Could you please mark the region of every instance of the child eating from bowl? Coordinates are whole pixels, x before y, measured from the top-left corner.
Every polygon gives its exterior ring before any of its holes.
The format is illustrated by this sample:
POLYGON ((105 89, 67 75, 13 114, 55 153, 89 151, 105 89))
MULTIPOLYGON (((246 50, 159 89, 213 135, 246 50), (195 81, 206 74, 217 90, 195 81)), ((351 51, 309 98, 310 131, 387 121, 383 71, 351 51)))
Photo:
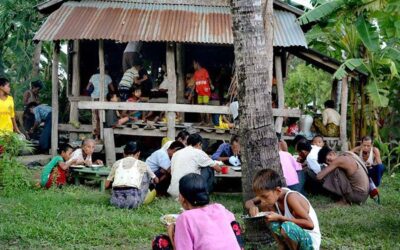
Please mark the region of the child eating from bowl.
POLYGON ((304 196, 297 192, 283 187, 281 177, 274 170, 268 169, 263 169, 256 174, 253 183, 253 190, 257 197, 247 201, 245 205, 251 216, 257 216, 259 211, 258 205, 271 212, 267 214, 265 218, 268 223, 274 238, 277 242, 280 249, 319 249, 321 240, 321 236, 319 228, 319 224, 317 216, 309 201, 304 196))
MULTIPOLYGON (((240 235, 240 228, 233 214, 220 204, 209 204, 209 195, 207 191, 207 185, 202 176, 198 174, 192 173, 186 175, 179 180, 179 202, 185 211, 176 218, 176 224, 172 224, 168 226, 168 235, 174 250, 181 250, 192 249, 201 250, 228 249, 232 250, 241 249, 238 241, 242 242, 240 235)), ((158 239, 159 235, 153 242, 153 249, 165 249, 158 239)), ((166 242, 164 238, 161 242, 166 242)))

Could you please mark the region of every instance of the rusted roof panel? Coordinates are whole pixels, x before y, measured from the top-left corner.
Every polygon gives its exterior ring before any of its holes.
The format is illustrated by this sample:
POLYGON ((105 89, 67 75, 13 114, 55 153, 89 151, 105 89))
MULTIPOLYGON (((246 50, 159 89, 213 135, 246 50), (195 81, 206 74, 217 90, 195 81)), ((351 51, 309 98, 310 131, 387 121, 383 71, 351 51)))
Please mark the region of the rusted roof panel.
MULTIPOLYGON (((104 39, 115 40, 120 42, 137 41, 170 41, 196 43, 233 44, 232 23, 229 7, 213 6, 180 5, 160 4, 149 4, 126 2, 82 1, 80 2, 66 2, 56 11, 51 14, 35 36, 34 40, 70 40, 87 39, 91 40, 104 39)), ((275 11, 275 24, 276 22, 274 46, 306 46, 304 35, 293 14, 281 11, 275 11)))

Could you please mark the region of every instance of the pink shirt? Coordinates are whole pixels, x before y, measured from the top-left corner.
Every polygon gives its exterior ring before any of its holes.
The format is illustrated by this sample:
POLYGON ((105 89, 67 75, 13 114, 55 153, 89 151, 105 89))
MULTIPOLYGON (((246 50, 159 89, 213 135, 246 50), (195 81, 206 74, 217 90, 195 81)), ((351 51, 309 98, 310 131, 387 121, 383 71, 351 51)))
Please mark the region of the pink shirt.
POLYGON ((237 241, 230 223, 235 220, 234 215, 223 206, 220 204, 212 204, 204 207, 185 211, 177 218, 175 230, 175 239, 176 250, 240 250, 240 247, 237 241))
POLYGON ((282 168, 283 174, 285 178, 287 186, 289 186, 294 185, 299 183, 298 176, 296 171, 302 169, 300 163, 298 163, 294 157, 289 153, 284 151, 279 151, 280 160, 282 168))

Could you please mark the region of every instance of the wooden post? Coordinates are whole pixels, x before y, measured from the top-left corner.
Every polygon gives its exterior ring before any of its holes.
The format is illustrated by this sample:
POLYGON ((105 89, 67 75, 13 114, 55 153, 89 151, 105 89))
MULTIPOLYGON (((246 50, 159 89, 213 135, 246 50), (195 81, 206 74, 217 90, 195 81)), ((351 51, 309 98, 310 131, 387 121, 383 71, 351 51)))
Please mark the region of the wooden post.
MULTIPOLYGON (((275 58, 275 74, 277 82, 277 89, 278 103, 278 108, 284 108, 284 90, 282 72, 282 63, 280 55, 276 55, 275 58)), ((277 133, 281 133, 282 131, 283 117, 279 115, 276 119, 275 124, 275 130, 277 133)))
POLYGON ((40 60, 42 44, 42 41, 36 41, 35 43, 35 47, 33 59, 32 76, 34 79, 39 77, 40 69, 40 60))
POLYGON ((54 157, 57 153, 58 143, 58 126, 59 106, 58 93, 59 81, 58 70, 59 64, 59 60, 60 46, 59 41, 55 41, 54 43, 52 69, 52 119, 51 142, 51 153, 54 157))
MULTIPOLYGON (((175 58, 175 53, 174 44, 172 43, 167 43, 166 55, 167 71, 167 75, 170 85, 169 83, 168 90, 168 104, 175 104, 177 99, 176 82, 175 58)), ((167 121, 168 121, 167 125, 168 129, 167 136, 168 138, 173 139, 175 138, 175 112, 168 112, 167 115, 167 121)))
POLYGON ((340 131, 341 151, 343 151, 343 152, 348 150, 347 135, 347 115, 348 95, 348 81, 347 76, 342 79, 341 94, 341 108, 340 127, 340 131))
POLYGON ((184 66, 184 53, 183 49, 184 45, 181 43, 177 43, 176 46, 176 50, 177 70, 177 79, 178 77, 177 85, 178 83, 177 91, 178 103, 184 103, 184 91, 185 85, 184 66))
POLYGON ((112 166, 112 164, 114 164, 116 160, 115 145, 114 137, 114 133, 112 128, 105 128, 104 131, 104 143, 105 147, 106 163, 107 166, 112 166))
MULTIPOLYGON (((78 40, 74 40, 73 43, 72 69, 72 96, 75 97, 79 97, 80 95, 80 41, 78 40)), ((70 102, 70 115, 69 119, 71 123, 71 121, 78 122, 79 120, 78 102, 70 102)), ((74 141, 78 139, 78 134, 76 133, 70 133, 70 138, 69 136, 70 141, 74 141)))
POLYGON ((356 122, 357 106, 358 106, 356 98, 356 86, 355 79, 351 79, 353 80, 350 83, 350 104, 351 128, 350 144, 350 148, 351 148, 355 147, 356 141, 356 135, 357 129, 356 122))
MULTIPOLYGON (((105 71, 104 52, 104 42, 103 40, 99 40, 99 65, 100 73, 99 92, 99 101, 104 103, 105 97, 104 87, 105 83, 105 71)), ((99 116, 100 128, 100 137, 103 138, 104 133, 103 129, 104 125, 104 120, 105 116, 104 109, 103 111, 102 109, 98 111, 99 116)))

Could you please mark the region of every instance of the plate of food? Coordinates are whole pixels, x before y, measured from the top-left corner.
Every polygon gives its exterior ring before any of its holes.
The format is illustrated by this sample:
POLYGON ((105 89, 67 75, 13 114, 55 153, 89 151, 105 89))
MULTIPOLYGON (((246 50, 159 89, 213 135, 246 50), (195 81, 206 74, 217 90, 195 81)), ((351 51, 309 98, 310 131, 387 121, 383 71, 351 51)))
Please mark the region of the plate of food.
POLYGON ((176 222, 177 217, 178 219, 179 214, 168 214, 164 215, 160 217, 160 221, 164 224, 168 226, 176 222))
POLYGON ((101 164, 93 164, 89 167, 94 168, 99 168, 105 166, 101 164))
POLYGON ((241 167, 239 166, 234 167, 236 166, 231 167, 232 170, 237 171, 241 171, 241 167))
POLYGON ((260 212, 255 216, 251 216, 247 215, 242 218, 244 219, 259 219, 264 217, 271 213, 272 212, 260 212))
POLYGON ((72 165, 69 167, 74 168, 85 168, 85 166, 83 165, 72 165))

